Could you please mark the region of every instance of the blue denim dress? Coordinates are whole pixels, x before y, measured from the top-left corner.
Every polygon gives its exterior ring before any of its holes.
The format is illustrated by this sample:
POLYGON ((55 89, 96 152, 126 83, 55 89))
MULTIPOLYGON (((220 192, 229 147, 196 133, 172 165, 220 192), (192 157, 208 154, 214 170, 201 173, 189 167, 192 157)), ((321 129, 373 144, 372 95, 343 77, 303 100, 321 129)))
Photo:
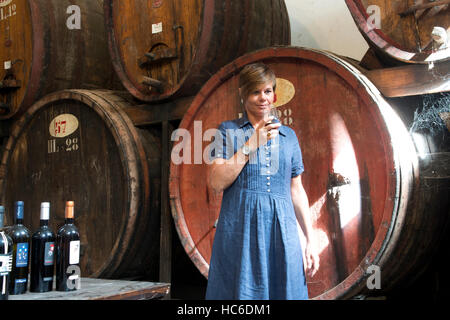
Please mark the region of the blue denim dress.
MULTIPOLYGON (((303 266, 301 246, 297 227, 296 218, 291 198, 291 179, 304 171, 300 147, 295 132, 289 127, 281 126, 277 137, 258 149, 251 157, 233 184, 224 190, 222 203, 212 250, 206 295, 206 299, 232 300, 237 299, 249 300, 284 299, 292 299, 299 300, 308 299, 308 294, 303 266)), ((212 158, 222 158, 229 159, 248 139, 255 131, 245 114, 243 118, 221 123, 211 153, 212 158)))

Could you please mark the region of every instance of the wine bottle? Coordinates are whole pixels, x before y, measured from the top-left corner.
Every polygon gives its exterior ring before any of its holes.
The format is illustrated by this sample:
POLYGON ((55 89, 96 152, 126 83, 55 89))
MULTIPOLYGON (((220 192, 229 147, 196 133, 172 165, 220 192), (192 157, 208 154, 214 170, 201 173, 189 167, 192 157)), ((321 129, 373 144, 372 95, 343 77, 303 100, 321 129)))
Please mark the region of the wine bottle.
MULTIPOLYGON (((0 231, 0 300, 8 300, 8 295, 9 275, 11 270, 12 260, 12 240, 4 231, 0 231)), ((4 219, 4 214, 5 210, 3 206, 0 206, 0 229, 4 228, 3 227, 4 219)))
POLYGON ((31 266, 30 283, 30 292, 44 292, 51 291, 53 288, 54 260, 55 240, 55 235, 48 225, 50 214, 50 203, 46 202, 41 203, 40 220, 40 227, 32 236, 31 266))
POLYGON ((13 242, 13 253, 12 270, 10 274, 9 294, 13 295, 24 294, 27 289, 29 265, 29 248, 30 234, 28 229, 23 225, 24 209, 24 201, 17 201, 14 208, 15 218, 15 224, 8 229, 8 234, 11 238, 13 242))
POLYGON ((59 291, 71 291, 77 289, 80 279, 80 270, 79 266, 80 254, 80 237, 78 229, 74 224, 74 201, 67 201, 65 211, 65 224, 57 231, 56 250, 56 289, 59 291))

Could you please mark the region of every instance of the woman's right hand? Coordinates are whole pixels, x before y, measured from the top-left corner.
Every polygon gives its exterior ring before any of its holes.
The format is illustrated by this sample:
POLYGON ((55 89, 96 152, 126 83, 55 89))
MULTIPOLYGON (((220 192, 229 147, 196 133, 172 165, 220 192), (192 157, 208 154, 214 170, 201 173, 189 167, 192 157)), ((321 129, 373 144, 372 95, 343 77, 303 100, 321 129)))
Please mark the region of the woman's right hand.
POLYGON ((261 146, 266 145, 268 141, 275 138, 279 133, 279 128, 282 124, 279 122, 271 122, 274 117, 272 116, 268 118, 260 120, 255 127, 255 131, 249 139, 247 143, 253 153, 255 151, 261 146))

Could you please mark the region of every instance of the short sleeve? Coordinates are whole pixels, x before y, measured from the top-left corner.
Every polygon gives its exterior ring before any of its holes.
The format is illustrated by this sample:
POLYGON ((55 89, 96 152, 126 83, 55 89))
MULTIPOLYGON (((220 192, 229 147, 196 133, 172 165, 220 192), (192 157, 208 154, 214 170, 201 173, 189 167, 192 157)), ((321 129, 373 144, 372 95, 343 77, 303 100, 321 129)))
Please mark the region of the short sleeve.
POLYGON ((226 132, 226 128, 224 123, 221 123, 217 129, 214 135, 214 142, 211 143, 210 148, 210 160, 211 162, 215 159, 219 158, 228 159, 227 150, 226 132))
POLYGON ((294 136, 292 140, 293 149, 291 161, 291 167, 292 171, 291 174, 291 178, 293 178, 299 175, 304 172, 304 168, 301 150, 298 140, 294 132, 294 136))

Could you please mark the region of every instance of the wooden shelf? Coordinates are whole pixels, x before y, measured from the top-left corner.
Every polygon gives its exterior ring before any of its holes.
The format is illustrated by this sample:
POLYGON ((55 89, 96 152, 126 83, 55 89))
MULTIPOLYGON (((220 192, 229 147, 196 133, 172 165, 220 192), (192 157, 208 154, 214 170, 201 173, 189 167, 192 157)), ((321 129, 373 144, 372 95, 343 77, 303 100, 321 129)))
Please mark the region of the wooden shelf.
POLYGON ((68 292, 54 291, 39 293, 28 292, 21 295, 9 295, 9 300, 142 300, 159 299, 164 297, 169 294, 170 288, 170 284, 166 283, 160 283, 141 281, 115 280, 105 279, 81 278, 81 288, 77 290, 68 292))
POLYGON ((435 63, 433 67, 427 64, 419 64, 388 68, 371 70, 363 72, 374 84, 383 95, 387 97, 397 97, 436 93, 450 91, 450 61, 435 63))

